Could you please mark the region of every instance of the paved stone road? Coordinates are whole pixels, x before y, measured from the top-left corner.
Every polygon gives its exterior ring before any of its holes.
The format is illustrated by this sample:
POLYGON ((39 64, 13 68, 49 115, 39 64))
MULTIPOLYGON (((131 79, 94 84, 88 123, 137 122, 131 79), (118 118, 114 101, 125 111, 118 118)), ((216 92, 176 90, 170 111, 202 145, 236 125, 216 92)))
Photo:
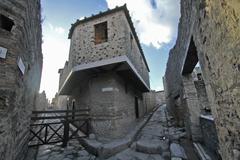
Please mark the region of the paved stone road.
MULTIPOLYGON (((184 130, 180 128, 174 128, 173 126, 169 126, 169 119, 171 119, 166 112, 166 105, 161 105, 163 106, 159 106, 147 123, 138 134, 136 139, 129 148, 107 159, 110 160, 159 160, 178 159, 176 160, 188 159, 183 148, 179 145, 178 140, 185 135, 184 130)), ((71 140, 66 148, 61 148, 61 144, 50 145, 40 146, 38 152, 36 160, 99 160, 99 158, 94 156, 95 155, 90 154, 79 144, 78 140, 71 140)))
POLYGON ((167 122, 167 118, 165 112, 166 108, 164 104, 156 110, 150 119, 147 123, 139 133, 136 140, 131 146, 130 148, 108 159, 111 160, 161 160, 168 159, 170 158, 169 145, 169 141, 167 137, 168 133, 167 122))
POLYGON ((60 144, 50 145, 41 146, 39 149, 37 157, 37 160, 93 160, 97 158, 95 156, 90 154, 81 146, 77 140, 70 140, 67 147, 66 148, 62 148, 61 146, 61 142, 60 144))
MULTIPOLYGON (((63 148, 61 147, 62 143, 58 143, 53 145, 45 145, 39 146, 37 155, 36 160, 92 160, 96 158, 95 156, 88 153, 79 143, 77 139, 74 139, 69 141, 67 147, 63 148)), ((45 122, 51 123, 56 122, 60 122, 59 118, 58 120, 45 120, 45 122)), ((60 125, 59 124, 51 126, 56 130, 60 125)), ((63 130, 62 128, 59 132, 60 135, 63 135, 63 130)), ((49 135, 50 135, 54 132, 51 130, 49 130, 49 135)), ((53 115, 47 115, 50 116, 55 116, 53 115)), ((57 136, 54 137, 58 138, 57 136)))

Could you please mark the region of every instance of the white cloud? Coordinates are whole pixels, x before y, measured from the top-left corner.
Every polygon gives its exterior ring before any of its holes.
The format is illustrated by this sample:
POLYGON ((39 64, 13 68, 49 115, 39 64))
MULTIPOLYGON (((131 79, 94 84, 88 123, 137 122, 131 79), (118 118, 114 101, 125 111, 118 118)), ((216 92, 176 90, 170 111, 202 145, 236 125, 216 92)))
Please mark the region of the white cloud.
POLYGON ((54 96, 55 94, 58 90, 59 78, 58 69, 62 68, 64 66, 65 62, 68 58, 69 49, 70 43, 68 39, 67 38, 67 33, 64 28, 55 26, 50 23, 44 22, 43 27, 43 42, 42 46, 43 54, 43 67, 41 84, 40 91, 41 91, 45 90, 48 98, 51 100, 54 96))
POLYGON ((54 33, 63 34, 65 33, 65 29, 63 27, 55 26, 54 26, 50 23, 48 23, 48 28, 49 26, 50 30, 56 32, 54 33))
POLYGON ((137 2, 134 0, 106 0, 109 8, 113 8, 118 5, 118 7, 126 3, 128 8, 138 35, 141 42, 146 45, 152 45, 156 48, 160 48, 163 44, 168 43, 175 37, 176 37, 177 31, 178 20, 180 16, 180 0, 138 0, 137 2))
POLYGON ((62 34, 65 32, 65 29, 61 27, 56 27, 55 30, 57 33, 62 34))
POLYGON ((83 16, 79 18, 79 20, 83 20, 84 18, 84 16, 83 16))
POLYGON ((160 85, 153 88, 157 91, 159 91, 164 90, 163 85, 160 86, 160 85))

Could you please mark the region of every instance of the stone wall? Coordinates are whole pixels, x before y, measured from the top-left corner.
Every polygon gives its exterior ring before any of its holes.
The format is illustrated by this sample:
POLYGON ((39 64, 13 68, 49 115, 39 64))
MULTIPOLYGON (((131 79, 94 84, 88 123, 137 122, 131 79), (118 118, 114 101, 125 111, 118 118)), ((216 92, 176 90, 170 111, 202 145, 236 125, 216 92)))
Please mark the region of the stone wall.
POLYGON ((160 91, 156 91, 156 104, 161 105, 161 104, 165 104, 166 103, 165 92, 164 90, 160 91))
POLYGON ((59 74, 59 89, 61 89, 61 87, 66 79, 72 68, 70 67, 71 66, 67 64, 69 64, 68 61, 66 61, 63 68, 61 70, 60 68, 58 72, 59 74))
POLYGON ((56 105, 55 105, 57 109, 67 109, 68 101, 68 96, 58 95, 56 101, 56 105))
POLYGON ((63 110, 67 109, 68 102, 69 96, 59 95, 57 92, 54 97, 53 99, 52 97, 51 106, 52 107, 55 109, 59 109, 57 110, 61 109, 63 110))
POLYGON ((42 63, 41 40, 42 35, 41 30, 40 0, 17 0, 19 1, 11 0, 0 0, 0 14, 11 19, 14 24, 11 30, 8 31, 0 27, 0 47, 3 47, 7 49, 7 53, 5 58, 0 58, 0 132, 0 160, 22 160, 27 150, 27 145, 29 134, 29 127, 31 110, 34 109, 34 101, 38 92, 41 76, 42 63), (20 57, 22 61, 21 68, 25 67, 24 73, 18 68, 18 64, 20 57))
POLYGON ((146 112, 151 112, 154 108, 154 106, 155 108, 157 103, 156 100, 156 92, 153 90, 152 90, 149 92, 143 93, 143 98, 144 104, 146 107, 146 112))
POLYGON ((43 93, 38 93, 36 97, 35 106, 36 109, 34 110, 46 110, 49 106, 50 108, 50 105, 48 99, 47 99, 45 91, 41 92, 43 93))
POLYGON ((190 42, 194 43, 196 48, 200 66, 202 68, 203 76, 206 86, 207 93, 213 115, 215 120, 219 141, 221 155, 224 160, 233 159, 234 156, 239 158, 240 146, 240 133, 239 129, 240 113, 239 105, 240 103, 240 87, 239 83, 240 77, 240 58, 239 54, 240 46, 240 29, 239 25, 240 9, 240 2, 237 0, 231 0, 227 1, 223 0, 218 1, 214 0, 205 0, 195 1, 188 0, 184 1, 181 1, 181 15, 178 33, 178 38, 174 47, 170 52, 165 77, 168 94, 166 96, 169 109, 174 109, 177 97, 182 95, 182 72, 188 52, 190 42))
POLYGON ((205 84, 203 80, 196 80, 198 81, 194 81, 194 84, 197 91, 197 93, 199 104, 201 110, 201 114, 210 114, 210 106, 208 98, 205 84))
POLYGON ((201 113, 201 110, 198 97, 197 95, 197 91, 195 87, 194 80, 192 76, 192 74, 186 76, 183 76, 182 80, 183 82, 183 86, 181 98, 182 104, 180 104, 184 107, 184 111, 185 115, 181 115, 179 116, 183 116, 186 129, 188 137, 194 141, 201 141, 202 139, 200 124, 199 118, 201 113))
POLYGON ((183 116, 181 116, 183 110, 182 106, 179 102, 180 98, 180 94, 182 94, 182 84, 181 67, 179 66, 183 66, 184 59, 185 55, 184 51, 186 52, 190 40, 189 39, 191 36, 191 31, 193 26, 194 18, 192 18, 196 15, 192 13, 191 12, 192 7, 190 1, 183 1, 185 2, 181 2, 181 16, 179 25, 178 36, 175 46, 170 50, 165 76, 165 83, 166 99, 168 110, 175 115, 178 120, 179 121, 183 121, 183 116))
MULTIPOLYGON (((91 122, 92 132, 95 133, 100 140, 104 138, 119 138, 124 136, 131 130, 135 123, 136 118, 135 113, 135 97, 138 97, 139 118, 145 114, 145 109, 143 105, 142 95, 132 86, 129 84, 126 91, 125 85, 125 81, 119 76, 113 72, 109 72, 107 73, 100 73, 90 78, 82 88, 76 88, 71 97, 70 98, 70 104, 74 99, 75 103, 76 109, 90 109, 91 122)), ((71 110, 71 104, 70 107, 71 110)))
POLYGON ((143 100, 144 108, 146 108, 146 109, 145 113, 149 113, 150 112, 158 105, 166 104, 165 103, 165 95, 164 91, 158 91, 150 90, 152 91, 143 93, 143 100))

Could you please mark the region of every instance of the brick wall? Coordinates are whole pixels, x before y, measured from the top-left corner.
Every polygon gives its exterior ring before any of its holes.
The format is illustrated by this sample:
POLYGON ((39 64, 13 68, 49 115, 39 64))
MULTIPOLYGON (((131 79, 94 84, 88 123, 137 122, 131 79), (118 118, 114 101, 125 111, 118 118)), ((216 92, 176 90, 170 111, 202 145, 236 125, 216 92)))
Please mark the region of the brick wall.
POLYGON ((92 132, 96 134, 99 139, 106 138, 119 138, 125 136, 132 128, 135 124, 136 117, 135 110, 135 97, 138 97, 138 103, 139 115, 140 119, 146 112, 143 104, 143 98, 141 93, 129 83, 126 90, 125 82, 120 76, 113 72, 108 72, 106 73, 99 73, 89 78, 83 86, 82 88, 78 87, 74 90, 72 95, 69 99, 70 105, 72 100, 75 100, 76 109, 83 109, 89 108, 90 110, 92 132))

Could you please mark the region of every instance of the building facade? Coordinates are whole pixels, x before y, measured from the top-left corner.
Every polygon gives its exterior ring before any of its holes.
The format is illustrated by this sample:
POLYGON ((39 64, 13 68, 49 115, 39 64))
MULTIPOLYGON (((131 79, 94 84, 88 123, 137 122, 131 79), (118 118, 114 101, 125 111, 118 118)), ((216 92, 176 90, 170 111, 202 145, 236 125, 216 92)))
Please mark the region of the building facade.
POLYGON ((98 137, 117 138, 124 136, 134 124, 137 118, 141 117, 145 112, 142 92, 149 92, 149 69, 132 22, 128 11, 125 5, 108 11, 100 13, 76 22, 72 26, 69 33, 69 37, 71 41, 69 56, 69 60, 65 64, 64 68, 59 70, 60 75, 59 88, 59 95, 69 95, 69 107, 73 109, 87 108, 90 109, 91 123, 91 129, 98 137))
POLYGON ((41 76, 42 64, 42 55, 41 46, 42 42, 41 37, 42 37, 41 24, 40 0, 1 0, 0 3, 0 160, 22 160, 27 150, 29 135, 30 134, 29 130, 31 110, 34 110, 35 100, 39 89, 41 76))

